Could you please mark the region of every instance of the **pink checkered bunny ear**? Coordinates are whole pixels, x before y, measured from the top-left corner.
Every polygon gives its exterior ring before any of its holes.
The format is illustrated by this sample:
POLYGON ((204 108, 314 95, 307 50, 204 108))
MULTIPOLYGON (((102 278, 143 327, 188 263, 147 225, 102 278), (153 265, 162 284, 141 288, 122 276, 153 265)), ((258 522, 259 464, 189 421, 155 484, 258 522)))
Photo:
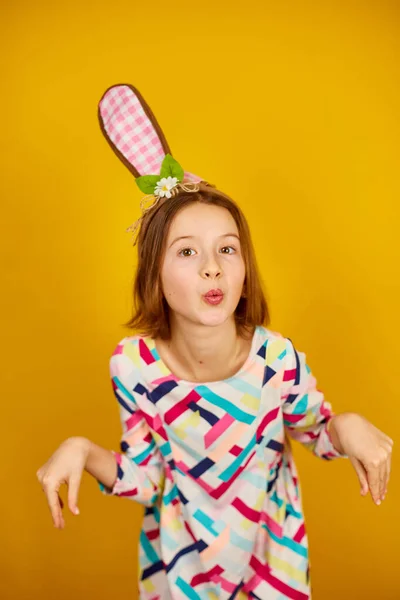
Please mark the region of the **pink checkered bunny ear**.
MULTIPOLYGON (((107 89, 99 103, 98 113, 101 129, 108 142, 115 153, 136 178, 147 175, 159 175, 163 160, 167 154, 171 154, 167 141, 152 111, 137 89, 128 84, 118 84, 107 89)), ((199 182, 203 179, 184 170, 183 182, 199 182)))

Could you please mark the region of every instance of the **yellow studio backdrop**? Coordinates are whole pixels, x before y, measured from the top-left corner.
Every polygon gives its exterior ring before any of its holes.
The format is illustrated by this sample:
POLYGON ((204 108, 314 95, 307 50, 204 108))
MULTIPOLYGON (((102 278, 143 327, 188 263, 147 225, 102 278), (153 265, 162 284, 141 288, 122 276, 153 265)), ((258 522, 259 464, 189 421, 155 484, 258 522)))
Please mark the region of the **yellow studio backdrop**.
MULTIPOLYGON (((305 352, 320 387, 337 411, 358 411, 399 441, 399 290, 399 11, 396 2, 230 2, 103 2, 14 2, 1 3, 2 91, 1 259, 2 263, 2 420, 0 595, 3 600, 136 598, 137 540, 142 511, 133 501, 102 497, 94 480, 85 474, 80 493, 80 517, 66 513, 66 530, 55 530, 35 473, 66 436, 84 435, 108 448, 118 448, 121 429, 108 371, 109 356, 126 331, 121 325, 130 315, 131 291, 136 255, 125 230, 139 215, 140 191, 101 135, 97 120, 97 103, 108 85, 124 82, 135 84, 152 107, 178 160, 188 169, 216 184, 239 202, 249 221, 272 312, 271 328, 291 337, 299 349, 305 352)), ((400 479, 395 445, 389 495, 381 507, 360 496, 357 478, 348 461, 322 462, 296 446, 310 543, 314 600, 400 599, 398 559, 400 479)))

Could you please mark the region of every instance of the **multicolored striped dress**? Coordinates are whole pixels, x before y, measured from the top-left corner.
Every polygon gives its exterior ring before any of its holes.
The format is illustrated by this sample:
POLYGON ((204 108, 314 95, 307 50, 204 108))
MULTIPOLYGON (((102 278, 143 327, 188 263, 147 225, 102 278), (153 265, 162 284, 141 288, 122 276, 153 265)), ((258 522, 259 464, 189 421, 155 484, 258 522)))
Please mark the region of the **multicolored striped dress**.
POLYGON ((114 452, 118 465, 118 477, 112 490, 99 485, 104 494, 129 498, 146 506, 139 543, 139 593, 142 600, 280 599, 309 600, 310 593, 308 549, 297 472, 292 457, 288 435, 304 444, 318 456, 325 459, 341 456, 332 445, 326 425, 333 414, 306 362, 305 354, 296 350, 291 340, 262 326, 255 328, 250 354, 240 371, 228 379, 206 383, 195 383, 177 378, 161 359, 151 337, 136 335, 124 338, 117 346, 110 361, 113 391, 119 403, 123 432, 120 453, 114 452))

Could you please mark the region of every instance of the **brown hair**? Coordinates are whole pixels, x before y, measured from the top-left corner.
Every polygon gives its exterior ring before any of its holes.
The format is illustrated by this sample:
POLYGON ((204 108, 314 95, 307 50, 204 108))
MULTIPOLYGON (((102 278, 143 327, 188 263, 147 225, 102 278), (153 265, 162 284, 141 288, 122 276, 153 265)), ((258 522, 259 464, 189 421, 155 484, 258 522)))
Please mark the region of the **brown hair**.
POLYGON ((198 192, 180 192, 175 196, 167 200, 160 201, 143 216, 138 236, 138 264, 133 285, 133 313, 131 319, 123 325, 146 335, 167 340, 171 337, 169 314, 169 307, 163 295, 160 275, 165 243, 171 223, 175 215, 184 207, 195 202, 219 206, 228 209, 237 224, 246 273, 244 283, 245 297, 241 297, 234 314, 238 333, 242 335, 246 331, 251 331, 258 325, 268 326, 270 318, 267 302, 264 293, 249 229, 246 219, 241 210, 231 198, 205 182, 200 182, 198 192))

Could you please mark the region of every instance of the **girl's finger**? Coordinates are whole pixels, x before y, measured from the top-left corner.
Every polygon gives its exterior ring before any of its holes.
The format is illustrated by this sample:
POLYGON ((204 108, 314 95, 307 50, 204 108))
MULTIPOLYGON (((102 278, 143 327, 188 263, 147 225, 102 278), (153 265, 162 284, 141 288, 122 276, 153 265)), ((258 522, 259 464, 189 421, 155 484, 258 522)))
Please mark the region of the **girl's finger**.
POLYGON ((69 481, 68 490, 68 504, 71 511, 75 515, 79 514, 79 510, 77 505, 78 499, 78 495, 82 474, 83 473, 79 473, 79 474, 72 476, 69 481))
POLYGON ((384 496, 386 483, 387 475, 387 464, 386 460, 384 460, 379 469, 380 487, 380 495, 379 497, 382 502, 384 496))
POLYGON ((350 460, 357 474, 360 483, 361 489, 361 493, 364 497, 367 494, 368 490, 368 485, 367 474, 362 464, 355 458, 350 456, 350 460))
POLYGON ((379 465, 371 464, 366 466, 369 488, 374 502, 378 505, 381 503, 380 498, 380 486, 379 465))
POLYGON ((391 465, 391 455, 388 456, 386 463, 387 464, 386 471, 386 479, 384 493, 383 499, 384 499, 387 493, 388 484, 390 479, 391 465))
POLYGON ((57 490, 53 488, 46 488, 45 491, 48 503, 55 527, 60 528, 64 527, 64 522, 63 518, 57 490))
POLYGON ((393 439, 392 440, 389 436, 385 435, 386 440, 390 446, 392 448, 394 444, 393 439))

